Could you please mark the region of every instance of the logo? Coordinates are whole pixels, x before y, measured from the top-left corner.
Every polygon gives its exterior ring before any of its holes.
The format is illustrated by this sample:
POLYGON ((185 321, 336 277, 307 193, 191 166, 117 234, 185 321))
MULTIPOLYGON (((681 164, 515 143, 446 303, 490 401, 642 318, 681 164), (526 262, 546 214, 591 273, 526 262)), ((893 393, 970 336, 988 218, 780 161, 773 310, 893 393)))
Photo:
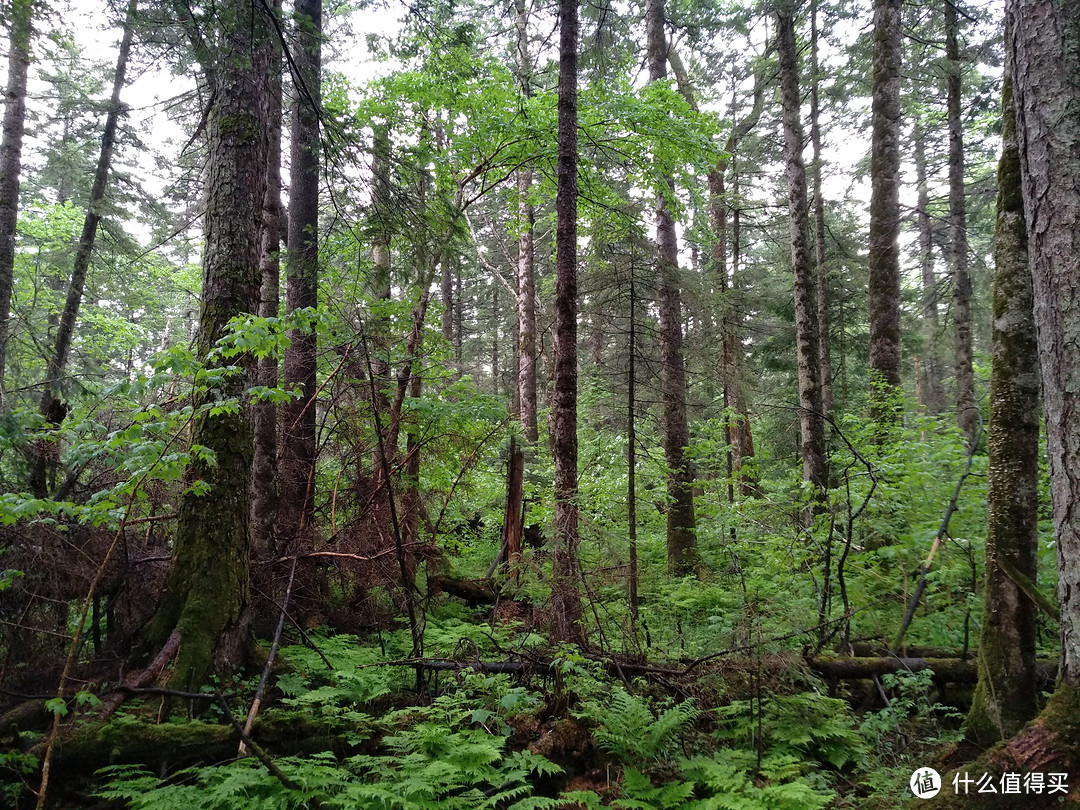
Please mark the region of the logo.
POLYGON ((910 787, 914 795, 921 799, 928 799, 937 795, 941 789, 942 783, 941 778, 937 771, 931 768, 918 768, 912 775, 909 782, 910 787))

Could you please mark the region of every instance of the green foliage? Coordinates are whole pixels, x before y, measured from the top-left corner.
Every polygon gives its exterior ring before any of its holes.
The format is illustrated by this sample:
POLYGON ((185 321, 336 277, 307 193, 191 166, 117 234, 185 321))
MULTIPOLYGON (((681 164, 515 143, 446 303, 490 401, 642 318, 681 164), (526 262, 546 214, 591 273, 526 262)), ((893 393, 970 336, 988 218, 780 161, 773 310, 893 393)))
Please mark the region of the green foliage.
MULTIPOLYGON (((417 810, 424 808, 554 808, 557 803, 530 796, 536 777, 554 775, 561 770, 543 757, 526 751, 506 751, 509 726, 489 722, 496 716, 504 718, 536 702, 521 690, 505 689, 505 681, 465 674, 458 689, 435 699, 431 705, 392 711, 376 721, 364 716, 368 733, 353 732, 352 744, 380 734, 380 754, 357 753, 340 759, 331 754, 278 758, 274 764, 296 788, 291 790, 253 758, 214 767, 191 768, 165 781, 138 766, 114 767, 101 772, 110 782, 98 794, 104 798, 129 801, 134 810, 172 808, 300 808, 316 799, 323 807, 417 810)), ((334 713, 356 704, 349 703, 356 695, 354 678, 346 687, 334 690, 316 689, 289 699, 292 704, 306 709, 328 704, 334 713)), ((351 726, 362 719, 357 711, 339 717, 351 726)), ((305 658, 296 648, 288 653, 293 661, 305 658)), ((334 650, 339 657, 345 652, 344 642, 334 650)))
POLYGON ((616 760, 634 768, 649 769, 665 763, 670 763, 699 713, 690 700, 666 708, 655 714, 645 699, 630 693, 620 686, 615 686, 610 695, 584 702, 578 716, 597 724, 592 734, 599 746, 616 760))
POLYGON ((39 764, 38 756, 18 751, 1 751, 0 756, 0 799, 7 807, 17 807, 26 785, 26 779, 38 772, 39 764))

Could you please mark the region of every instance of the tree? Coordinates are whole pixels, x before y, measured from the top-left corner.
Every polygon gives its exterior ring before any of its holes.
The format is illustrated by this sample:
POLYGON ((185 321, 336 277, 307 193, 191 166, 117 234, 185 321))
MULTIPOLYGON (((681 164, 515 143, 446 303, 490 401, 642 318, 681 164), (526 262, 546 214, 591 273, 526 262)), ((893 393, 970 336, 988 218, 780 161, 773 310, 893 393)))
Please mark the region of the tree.
POLYGON ((934 269, 933 236, 927 168, 926 147, 926 133, 921 121, 916 117, 913 135, 917 193, 917 220, 919 261, 921 285, 921 304, 926 346, 922 358, 922 379, 918 382, 922 395, 921 401, 930 413, 936 413, 941 409, 944 398, 940 364, 935 343, 939 330, 937 281, 934 269))
POLYGON ((971 283, 967 263, 968 249, 966 203, 965 197, 963 128, 961 117, 962 93, 962 67, 959 48, 959 20, 955 0, 945 0, 946 59, 947 63, 947 110, 949 141, 949 182, 950 262, 953 276, 954 308, 955 375, 957 384, 957 413, 959 425, 970 443, 975 443, 979 416, 975 399, 973 361, 971 309, 971 283))
MULTIPOLYGON (((294 102, 291 135, 291 160, 286 268, 287 288, 287 311, 313 310, 318 304, 320 137, 322 0, 295 0, 296 46, 294 50, 294 102)), ((314 474, 316 455, 316 387, 317 341, 314 324, 289 330, 290 343, 285 353, 283 375, 284 387, 298 387, 301 396, 283 406, 280 470, 281 488, 276 535, 279 546, 292 543, 311 529, 314 510, 314 474)))
POLYGON ((1072 469, 1080 453, 1080 365, 1076 361, 1075 347, 1080 343, 1080 277, 1080 153, 1075 149, 1080 127, 1075 111, 1080 108, 1080 5, 1062 0, 1008 0, 1006 26, 1013 31, 1007 45, 1007 69, 1013 80, 1024 206, 1033 283, 1033 304, 1037 328, 1059 581, 1061 656, 1058 685, 1053 702, 1067 705, 1070 712, 1080 711, 1080 549, 1080 480, 1072 469))
POLYGON ((870 367, 876 389, 873 395, 875 418, 888 423, 895 418, 892 401, 901 379, 899 235, 900 128, 901 120, 900 92, 901 44, 902 40, 900 0, 874 0, 871 186, 869 238, 869 273, 870 367))
MULTIPOLYGON (((517 289, 516 302, 518 324, 517 345, 516 393, 513 397, 526 444, 531 449, 538 440, 536 362, 536 303, 534 234, 535 212, 531 198, 533 173, 531 165, 527 164, 517 171, 518 215, 517 289)), ((509 465, 507 503, 504 521, 504 538, 507 560, 513 560, 520 554, 524 523, 524 482, 526 449, 512 436, 509 465)), ((515 26, 518 81, 522 95, 526 100, 532 96, 532 59, 529 46, 527 5, 525 0, 515 0, 515 26)))
MULTIPOLYGON (((661 381, 665 462, 669 470, 667 480, 667 554, 669 571, 678 576, 693 573, 700 563, 697 546, 693 485, 695 476, 692 462, 686 456, 686 448, 689 443, 689 429, 686 408, 686 375, 683 349, 681 287, 675 222, 666 198, 674 192, 674 183, 669 173, 659 166, 658 192, 655 206, 659 321, 660 325, 661 381)), ((664 0, 647 0, 646 8, 647 48, 650 82, 663 81, 667 75, 668 46, 664 26, 664 0)))
MULTIPOLYGON (((258 314, 265 318, 277 318, 280 307, 280 252, 282 240, 281 171, 282 99, 282 51, 279 43, 274 43, 270 81, 270 98, 268 124, 269 153, 267 165, 267 185, 264 205, 261 259, 261 284, 258 314)), ((278 475, 278 408, 274 402, 259 402, 253 409, 255 452, 253 467, 252 540, 254 548, 264 551, 272 550, 277 510, 279 486, 278 475)), ((279 380, 279 359, 275 353, 258 359, 256 378, 257 383, 268 388, 276 388, 279 380)), ((273 13, 280 18, 282 0, 274 0, 273 13)))
MULTIPOLYGON (((120 97, 125 81, 128 60, 132 43, 136 0, 130 0, 117 59, 111 96, 92 187, 80 237, 75 253, 64 307, 57 330, 54 349, 48 361, 39 406, 40 413, 46 424, 58 425, 63 420, 66 407, 60 402, 58 386, 67 364, 96 239, 111 168, 118 124, 123 110, 120 97)), ((46 470, 51 454, 40 444, 31 464, 29 479, 30 490, 39 498, 47 494, 46 470)))
POLYGON ((191 446, 196 453, 189 470, 189 486, 181 501, 165 595, 147 631, 147 642, 161 645, 174 631, 180 635, 179 651, 169 682, 174 688, 196 690, 211 671, 223 671, 243 663, 248 645, 248 616, 252 446, 252 427, 241 399, 248 385, 251 361, 223 356, 218 346, 232 317, 257 310, 260 285, 260 224, 267 184, 270 43, 268 19, 244 0, 218 1, 213 17, 184 13, 179 17, 191 37, 211 102, 206 112, 205 135, 207 152, 202 305, 195 349, 218 382, 197 396, 191 428, 191 446))
POLYGON ((578 9, 576 0, 559 0, 559 43, 556 222, 555 366, 553 384, 552 432, 555 468, 555 530, 553 542, 552 616, 553 634, 557 639, 583 643, 582 608, 578 583, 578 530, 577 353, 577 90, 578 9))
POLYGON ((816 300, 822 409, 823 415, 828 416, 833 408, 830 317, 829 306, 829 275, 826 260, 826 230, 822 181, 824 170, 822 154, 822 137, 820 119, 820 90, 821 76, 819 54, 818 0, 812 0, 810 13, 811 40, 810 44, 811 74, 810 109, 810 136, 813 152, 813 214, 816 280, 816 300))
POLYGON ((778 28, 777 43, 779 58, 789 204, 789 239, 794 286, 795 322, 799 400, 800 444, 804 480, 814 489, 814 503, 820 503, 828 487, 825 451, 824 422, 822 406, 820 338, 813 269, 810 252, 806 172, 802 154, 803 138, 796 44, 792 8, 784 7, 777 11, 778 28))
POLYGON ((1002 151, 998 171, 998 211, 995 250, 993 353, 987 450, 989 455, 984 616, 979 644, 979 680, 966 726, 966 737, 985 747, 1012 736, 1036 714, 1037 693, 1035 664, 1036 610, 1030 591, 1037 577, 1038 527, 1038 497, 1039 389, 1038 358, 1028 257, 1011 77, 1004 77, 1002 108, 1002 151))
POLYGON ((14 278, 16 231, 18 212, 22 146, 25 118, 25 108, 34 0, 12 0, 10 7, 10 33, 8 59, 8 83, 5 92, 6 107, 4 112, 0 145, 0 405, 3 401, 7 345, 10 329, 9 318, 14 278))

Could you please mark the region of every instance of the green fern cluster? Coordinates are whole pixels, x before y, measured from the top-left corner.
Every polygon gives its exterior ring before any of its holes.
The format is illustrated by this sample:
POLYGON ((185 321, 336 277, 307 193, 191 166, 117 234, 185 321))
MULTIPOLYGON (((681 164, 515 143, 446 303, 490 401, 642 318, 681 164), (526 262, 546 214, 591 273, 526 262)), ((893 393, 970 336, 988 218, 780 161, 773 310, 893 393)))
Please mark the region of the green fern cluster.
POLYGON ((190 768, 162 781, 140 766, 124 766, 102 770, 109 784, 98 794, 104 798, 125 801, 135 810, 231 810, 238 807, 253 810, 286 810, 310 806, 314 801, 324 808, 394 808, 398 810, 508 808, 520 810, 558 806, 557 801, 530 797, 537 777, 561 772, 558 767, 541 756, 527 751, 506 752, 507 736, 476 724, 458 696, 443 696, 428 707, 412 708, 389 714, 380 722, 394 730, 382 739, 382 754, 361 754, 341 759, 329 753, 276 759, 274 764, 296 788, 286 788, 281 780, 253 758, 218 766, 190 768))
POLYGON ((669 707, 656 714, 645 700, 617 685, 608 697, 586 701, 577 716, 596 724, 592 734, 598 746, 616 760, 633 768, 648 770, 671 761, 692 725, 700 713, 689 700, 669 707))

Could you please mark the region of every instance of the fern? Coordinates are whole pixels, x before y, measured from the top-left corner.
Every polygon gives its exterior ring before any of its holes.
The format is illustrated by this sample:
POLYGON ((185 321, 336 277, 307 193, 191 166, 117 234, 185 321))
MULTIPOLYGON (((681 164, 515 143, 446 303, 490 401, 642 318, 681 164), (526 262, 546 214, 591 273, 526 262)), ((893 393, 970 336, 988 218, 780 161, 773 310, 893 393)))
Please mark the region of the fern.
POLYGON ((577 715, 598 724, 592 734, 599 747, 616 759, 633 768, 644 770, 670 762, 690 727, 700 714, 690 700, 670 707, 656 716, 645 700, 629 693, 621 687, 616 687, 608 702, 602 703, 598 700, 587 701, 577 715))

